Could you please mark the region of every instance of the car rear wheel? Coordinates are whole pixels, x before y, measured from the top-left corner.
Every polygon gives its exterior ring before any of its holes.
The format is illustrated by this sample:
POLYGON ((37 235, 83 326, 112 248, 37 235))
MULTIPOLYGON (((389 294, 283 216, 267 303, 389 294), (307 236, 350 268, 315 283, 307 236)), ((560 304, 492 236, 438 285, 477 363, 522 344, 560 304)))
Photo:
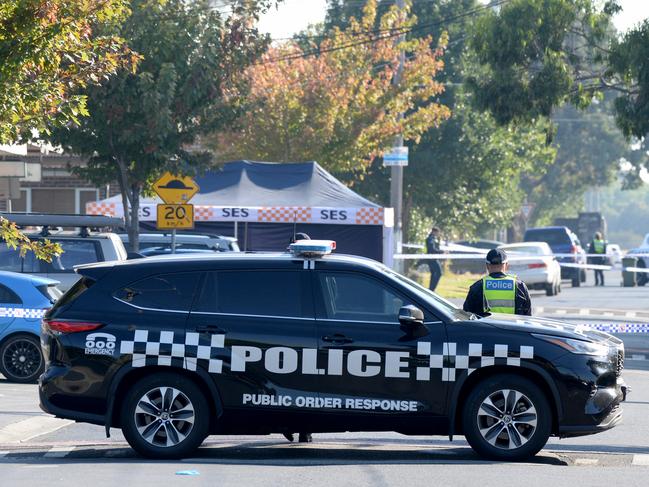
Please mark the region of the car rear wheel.
POLYGON ((21 334, 12 336, 5 340, 0 347, 0 371, 8 381, 18 383, 35 383, 44 370, 44 362, 39 339, 31 335, 21 334))
POLYGON ((579 276, 572 278, 572 287, 580 287, 581 281, 579 276))
POLYGON ((481 456, 492 459, 513 461, 522 460, 538 453, 545 445, 551 432, 552 412, 544 393, 530 381, 520 376, 507 374, 491 377, 478 384, 468 397, 463 412, 463 423, 464 433, 471 447, 481 456))
POLYGON ((145 457, 162 459, 181 458, 189 455, 198 448, 208 434, 209 426, 209 408, 205 396, 193 382, 180 375, 169 373, 159 373, 142 379, 129 389, 124 402, 121 414, 122 431, 131 447, 145 457))

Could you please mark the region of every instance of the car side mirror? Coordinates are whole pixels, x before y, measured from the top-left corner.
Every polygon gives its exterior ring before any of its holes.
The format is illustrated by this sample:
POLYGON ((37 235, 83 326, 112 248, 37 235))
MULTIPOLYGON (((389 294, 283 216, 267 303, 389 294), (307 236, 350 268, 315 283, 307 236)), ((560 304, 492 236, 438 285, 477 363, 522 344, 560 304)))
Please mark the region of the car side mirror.
POLYGON ((399 313, 399 321, 401 325, 408 327, 412 327, 424 324, 424 313, 420 309, 413 305, 407 305, 400 308, 399 313))
POLYGON ((127 254, 127 260, 130 260, 144 258, 144 255, 140 254, 141 253, 129 251, 127 254))

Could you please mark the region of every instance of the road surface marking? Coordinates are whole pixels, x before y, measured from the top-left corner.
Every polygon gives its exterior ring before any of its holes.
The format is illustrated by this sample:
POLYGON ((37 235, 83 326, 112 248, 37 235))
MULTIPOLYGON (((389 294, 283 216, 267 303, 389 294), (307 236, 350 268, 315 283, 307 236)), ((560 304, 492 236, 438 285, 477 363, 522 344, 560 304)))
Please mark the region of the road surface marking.
POLYGON ((574 464, 580 466, 592 466, 597 464, 599 460, 598 459, 588 458, 579 458, 575 459, 574 464))
POLYGON ((75 444, 70 446, 61 446, 57 447, 57 446, 51 448, 44 456, 46 458, 62 458, 66 456, 76 448, 75 444))
POLYGON ((634 311, 628 311, 625 313, 625 317, 627 317, 632 318, 636 316, 636 312, 634 311))
POLYGON ((73 421, 59 419, 48 416, 36 416, 9 425, 0 429, 0 444, 28 441, 39 436, 51 433, 60 429, 73 423, 73 421))
POLYGON ((639 360, 646 360, 646 355, 638 354, 634 354, 630 356, 632 357, 627 357, 627 360, 634 360, 632 361, 639 360))
POLYGON ((590 310, 588 309, 579 309, 579 315, 588 315, 590 314, 590 310))
POLYGON ((643 466, 649 466, 649 454, 637 454, 633 456, 632 465, 643 466))
POLYGON ((561 309, 557 309, 553 312, 558 315, 562 315, 567 314, 567 310, 561 309))
POLYGON ((536 313, 539 314, 544 312, 544 308, 542 307, 536 307, 535 310, 536 313))

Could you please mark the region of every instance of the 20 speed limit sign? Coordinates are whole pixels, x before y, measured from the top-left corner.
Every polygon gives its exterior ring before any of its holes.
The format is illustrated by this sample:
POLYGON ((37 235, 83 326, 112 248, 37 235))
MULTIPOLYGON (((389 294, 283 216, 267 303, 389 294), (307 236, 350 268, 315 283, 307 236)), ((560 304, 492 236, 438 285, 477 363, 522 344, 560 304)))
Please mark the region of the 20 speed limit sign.
POLYGON ((190 204, 157 204, 157 229, 161 230, 166 229, 194 229, 194 206, 190 204))

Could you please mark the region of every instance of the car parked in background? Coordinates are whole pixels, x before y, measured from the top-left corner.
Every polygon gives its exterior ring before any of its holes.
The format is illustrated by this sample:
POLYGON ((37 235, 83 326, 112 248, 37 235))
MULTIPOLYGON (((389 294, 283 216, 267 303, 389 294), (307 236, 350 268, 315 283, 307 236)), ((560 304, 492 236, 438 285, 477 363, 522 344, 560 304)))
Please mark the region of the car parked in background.
MULTIPOLYGON (((636 267, 643 269, 649 269, 649 232, 645 237, 640 247, 635 248, 628 251, 628 254, 636 257, 637 261, 636 267)), ((646 285, 649 281, 649 273, 637 273, 636 281, 638 286, 642 286, 646 285)))
POLYGON ((73 271, 76 265, 100 262, 126 260, 127 252, 120 238, 115 233, 90 231, 90 228, 114 227, 123 224, 121 220, 112 218, 80 215, 54 215, 11 213, 4 213, 0 216, 16 223, 31 240, 47 239, 62 246, 63 253, 53 259, 51 263, 37 259, 32 252, 22 257, 18 251, 0 243, 0 270, 35 275, 53 279, 60 282, 59 288, 65 293, 80 277, 73 271), (76 228, 79 230, 61 230, 61 228, 76 228))
POLYGON ((583 248, 577 236, 568 227, 561 226, 530 228, 525 232, 523 241, 528 242, 546 242, 550 247, 554 254, 565 254, 556 258, 561 266, 561 275, 562 279, 571 280, 572 286, 577 287, 586 280, 586 273, 585 268, 577 267, 587 263, 586 253, 583 248))
POLYGON ((552 251, 549 245, 544 242, 526 242, 503 245, 498 247, 506 251, 510 262, 509 267, 510 271, 526 284, 531 289, 545 290, 548 296, 552 296, 558 294, 561 289, 561 268, 556 258, 552 255, 552 251))
POLYGON ((42 356, 39 337, 41 319, 61 295, 60 290, 56 288, 58 281, 45 278, 10 272, 0 271, 0 373, 10 382, 26 383, 35 382, 44 369, 44 360, 42 356))
MULTIPOLYGON (((193 234, 181 233, 176 235, 176 249, 203 249, 221 252, 236 252, 240 251, 237 239, 233 237, 216 235, 193 234)), ((139 245, 140 251, 153 247, 165 249, 171 249, 172 233, 141 233, 139 236, 139 245)), ((130 246, 128 234, 120 234, 119 236, 126 247, 130 246)))

